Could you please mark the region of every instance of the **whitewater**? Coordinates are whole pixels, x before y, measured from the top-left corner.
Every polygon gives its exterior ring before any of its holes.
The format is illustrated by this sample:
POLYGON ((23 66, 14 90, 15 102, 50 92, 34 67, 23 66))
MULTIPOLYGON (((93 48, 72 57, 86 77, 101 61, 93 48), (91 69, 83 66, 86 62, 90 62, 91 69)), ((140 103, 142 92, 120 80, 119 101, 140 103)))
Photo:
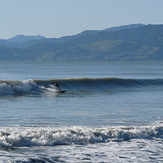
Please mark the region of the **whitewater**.
POLYGON ((41 163, 61 162, 76 163, 89 163, 132 162, 163 162, 163 67, 163 63, 159 62, 147 63, 135 63, 79 62, 69 62, 61 63, 0 63, 0 158, 0 162, 19 163, 32 163, 36 162, 41 163), (58 93, 55 86, 56 81, 60 85, 60 89, 67 91, 63 93, 58 93))

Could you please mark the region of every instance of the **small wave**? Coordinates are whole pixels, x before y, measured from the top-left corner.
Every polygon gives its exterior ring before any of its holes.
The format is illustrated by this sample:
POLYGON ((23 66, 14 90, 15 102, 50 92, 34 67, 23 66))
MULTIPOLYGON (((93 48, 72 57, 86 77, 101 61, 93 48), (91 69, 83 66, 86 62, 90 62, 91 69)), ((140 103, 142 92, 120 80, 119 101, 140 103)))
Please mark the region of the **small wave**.
POLYGON ((162 86, 163 88, 163 79, 130 79, 112 78, 71 78, 69 79, 59 79, 41 80, 32 80, 36 83, 40 86, 40 85, 46 87, 46 88, 53 84, 57 82, 60 84, 61 88, 68 90, 104 90, 124 88, 130 89, 128 88, 149 87, 153 87, 162 86))
POLYGON ((0 81, 0 95, 12 95, 33 94, 37 94, 51 92, 57 93, 53 83, 58 82, 60 85, 61 89, 71 91, 71 90, 75 91, 82 90, 80 91, 107 90, 115 90, 126 89, 128 90, 132 88, 141 88, 150 87, 150 88, 163 87, 163 79, 130 79, 110 78, 74 78, 70 79, 61 79, 41 80, 35 80, 15 81, 0 81))
POLYGON ((163 137, 163 126, 158 126, 136 127, 109 127, 97 128, 83 127, 77 126, 79 127, 74 127, 52 128, 1 128, 0 131, 0 146, 3 147, 17 147, 38 146, 46 146, 65 145, 78 144, 82 145, 84 144, 101 143, 105 143, 111 141, 124 141, 132 139, 152 139, 157 138, 162 139, 163 137))

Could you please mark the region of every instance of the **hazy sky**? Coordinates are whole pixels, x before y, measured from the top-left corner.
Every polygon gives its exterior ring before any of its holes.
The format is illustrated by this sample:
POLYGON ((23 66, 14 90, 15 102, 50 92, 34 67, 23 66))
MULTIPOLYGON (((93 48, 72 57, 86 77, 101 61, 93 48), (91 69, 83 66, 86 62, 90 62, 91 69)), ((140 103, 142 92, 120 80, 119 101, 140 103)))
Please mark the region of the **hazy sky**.
POLYGON ((139 23, 148 24, 163 24, 163 0, 0 0, 0 38, 10 38, 18 34, 31 35, 42 35, 46 37, 59 37, 67 35, 71 35, 79 33, 85 30, 103 29, 115 26, 131 24, 139 23))

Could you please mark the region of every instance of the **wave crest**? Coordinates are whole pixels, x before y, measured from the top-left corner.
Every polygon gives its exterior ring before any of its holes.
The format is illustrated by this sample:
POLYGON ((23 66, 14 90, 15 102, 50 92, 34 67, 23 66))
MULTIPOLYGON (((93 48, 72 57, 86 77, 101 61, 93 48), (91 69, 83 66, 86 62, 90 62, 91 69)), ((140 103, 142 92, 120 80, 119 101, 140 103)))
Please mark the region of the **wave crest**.
POLYGON ((4 81, 2 82, 1 80, 0 87, 0 95, 16 95, 33 94, 33 95, 36 94, 45 93, 50 91, 54 91, 54 92, 56 91, 55 86, 54 88, 51 84, 47 89, 46 87, 42 85, 38 85, 35 81, 30 79, 31 80, 17 81, 4 81))
POLYGON ((16 128, 8 129, 10 128, 0 129, 0 146, 3 147, 15 147, 36 146, 50 146, 61 145, 80 144, 101 143, 105 143, 111 141, 124 141, 132 139, 146 139, 163 138, 163 126, 159 126, 137 127, 111 127, 97 128, 81 127, 77 126, 79 127, 73 127, 67 128, 69 127, 59 128, 16 128))
POLYGON ((110 78, 80 78, 74 79, 61 79, 41 80, 35 80, 15 81, 0 81, 0 95, 11 95, 32 94, 37 94, 49 92, 53 92, 56 93, 56 88, 54 87, 54 83, 58 82, 60 85, 61 89, 71 91, 71 90, 76 91, 90 91, 97 90, 95 91, 106 90, 122 90, 120 89, 126 90, 124 89, 129 90, 132 88, 148 88, 146 87, 154 88, 163 87, 163 79, 130 79, 110 78))

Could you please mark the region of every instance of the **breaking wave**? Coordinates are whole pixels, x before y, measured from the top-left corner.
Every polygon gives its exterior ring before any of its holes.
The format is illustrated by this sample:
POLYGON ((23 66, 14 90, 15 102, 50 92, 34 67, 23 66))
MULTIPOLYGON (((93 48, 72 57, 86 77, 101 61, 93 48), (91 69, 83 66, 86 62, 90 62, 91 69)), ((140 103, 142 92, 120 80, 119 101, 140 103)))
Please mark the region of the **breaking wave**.
POLYGON ((38 85, 34 80, 27 80, 23 81, 0 81, 0 95, 18 95, 31 94, 36 95, 34 94, 39 94, 49 92, 55 92, 59 91, 52 85, 48 85, 50 86, 46 87, 42 85, 38 85))
POLYGON ((49 92, 53 92, 55 93, 57 92, 55 86, 54 88, 54 83, 57 82, 60 84, 61 89, 69 91, 82 90, 82 91, 103 90, 124 89, 136 88, 151 87, 155 88, 160 86, 163 87, 163 79, 130 79, 110 78, 73 78, 71 79, 61 79, 41 80, 35 80, 15 81, 5 81, 1 80, 0 83, 0 95, 11 95, 32 94, 37 94, 49 92))
POLYGON ((0 146, 3 147, 19 147, 40 146, 48 146, 63 145, 80 144, 80 145, 96 143, 104 143, 112 141, 124 141, 132 139, 153 139, 157 138, 162 139, 163 137, 163 126, 160 125, 156 126, 125 127, 120 126, 118 127, 105 127, 101 128, 79 127, 81 126, 73 127, 51 128, 17 128, 19 127, 11 128, 1 128, 0 131, 0 146))

